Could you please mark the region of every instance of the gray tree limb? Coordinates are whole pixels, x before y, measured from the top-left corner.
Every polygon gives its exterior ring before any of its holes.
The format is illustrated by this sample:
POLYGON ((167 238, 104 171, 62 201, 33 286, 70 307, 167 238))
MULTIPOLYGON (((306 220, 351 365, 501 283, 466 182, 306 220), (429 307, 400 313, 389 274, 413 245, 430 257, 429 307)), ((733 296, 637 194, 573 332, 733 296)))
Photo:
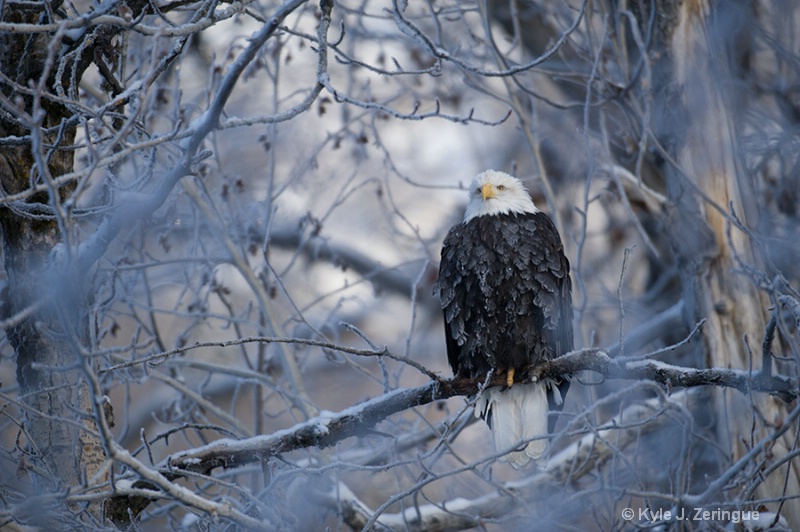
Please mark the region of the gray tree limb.
MULTIPOLYGON (((218 467, 235 468, 307 447, 329 447, 346 438, 367 435, 376 424, 392 415, 414 407, 457 396, 473 396, 484 386, 498 386, 506 383, 505 374, 495 374, 485 382, 475 379, 434 380, 420 387, 401 389, 382 395, 337 413, 325 413, 293 427, 270 434, 240 440, 222 439, 205 446, 174 454, 166 459, 162 465, 163 469, 179 475, 182 470, 195 473, 208 474, 218 467)), ((605 378, 654 382, 660 384, 669 392, 678 387, 689 388, 704 386, 728 387, 746 393, 750 391, 774 395, 788 402, 797 398, 798 381, 787 377, 720 368, 700 369, 679 367, 652 360, 635 360, 613 359, 598 349, 586 349, 571 353, 525 372, 518 372, 517 381, 524 382, 577 374, 582 371, 591 371, 605 378)))

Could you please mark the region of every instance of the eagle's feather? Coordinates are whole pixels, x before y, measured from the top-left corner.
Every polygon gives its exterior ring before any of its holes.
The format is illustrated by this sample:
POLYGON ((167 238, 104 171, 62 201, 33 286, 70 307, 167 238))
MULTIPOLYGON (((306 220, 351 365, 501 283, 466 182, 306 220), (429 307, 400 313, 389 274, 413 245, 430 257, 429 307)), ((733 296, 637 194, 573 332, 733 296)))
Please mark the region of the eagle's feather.
MULTIPOLYGON (((503 372, 531 367, 571 351, 573 346, 571 287, 568 262, 558 232, 549 217, 536 209, 520 182, 504 173, 490 171, 482 174, 473 182, 471 202, 464 221, 451 229, 444 241, 437 287, 444 315, 448 360, 456 376, 484 378, 490 372, 503 372), (479 192, 487 183, 495 189, 496 196, 487 198, 479 192), (510 207, 504 210, 504 199, 510 207)), ((491 424, 497 451, 506 450, 520 442, 552 431, 555 418, 548 420, 547 409, 559 408, 569 383, 565 378, 555 391, 542 383, 485 390, 476 403, 476 412, 491 424)), ((546 440, 532 441, 526 452, 513 454, 509 459, 516 468, 543 454, 546 440)))

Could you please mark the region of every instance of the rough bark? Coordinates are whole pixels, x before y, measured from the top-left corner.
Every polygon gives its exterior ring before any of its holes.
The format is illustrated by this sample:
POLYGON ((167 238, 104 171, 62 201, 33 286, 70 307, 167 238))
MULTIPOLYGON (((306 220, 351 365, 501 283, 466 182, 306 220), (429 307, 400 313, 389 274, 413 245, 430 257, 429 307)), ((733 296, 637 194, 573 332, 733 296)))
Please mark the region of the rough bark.
MULTIPOLYGON (((18 383, 27 409, 25 425, 33 460, 26 466, 39 490, 63 493, 89 483, 99 471, 105 457, 91 414, 93 409, 82 375, 78 346, 86 345, 89 324, 86 313, 86 295, 79 278, 57 288, 53 283, 52 252, 63 240, 63 228, 52 214, 54 208, 70 196, 73 186, 55 186, 53 179, 73 169, 74 155, 75 123, 69 124, 70 110, 50 97, 58 83, 69 92, 69 77, 57 80, 53 59, 53 36, 46 34, 3 33, 1 40, 0 70, 4 76, 0 85, 4 103, 0 121, 0 138, 20 140, 0 145, 0 185, 5 200, 0 207, 0 224, 3 236, 3 259, 8 282, 3 295, 2 319, 6 320, 6 334, 16 353, 18 383), (24 193, 37 185, 44 189, 18 201, 8 201, 8 195, 24 193)), ((46 11, 45 5, 3 4, 3 22, 37 23, 46 11)), ((43 517, 42 527, 58 529, 71 525, 53 515, 43 517)), ((88 518, 99 519, 101 512, 99 505, 89 505, 88 518)), ((65 72, 72 67, 81 68, 81 57, 70 60, 65 72)))
MULTIPOLYGON (((746 45, 746 36, 737 23, 754 8, 749 2, 734 2, 726 5, 708 0, 687 0, 682 3, 671 43, 671 58, 675 85, 680 95, 678 103, 686 119, 685 128, 678 136, 676 156, 679 168, 671 177, 668 189, 675 208, 674 240, 682 266, 682 279, 689 312, 707 320, 703 330, 706 367, 727 367, 744 370, 761 368, 760 346, 768 318, 769 300, 743 272, 740 265, 747 264, 759 269, 761 265, 750 236, 737 228, 733 214, 746 227, 755 227, 752 183, 737 164, 737 122, 745 105, 735 90, 736 49, 746 45)), ((751 397, 716 389, 714 394, 718 442, 734 461, 744 455, 752 441, 761 437, 786 415, 786 406, 773 397, 761 395, 751 397), (760 414, 761 419, 754 418, 753 409, 760 414)), ((800 492, 799 471, 784 466, 765 479, 754 497, 768 499, 800 492)), ((782 458, 794 445, 795 433, 789 433, 776 442, 772 458, 782 458)), ((800 526, 800 509, 786 505, 782 512, 793 526, 800 526)))

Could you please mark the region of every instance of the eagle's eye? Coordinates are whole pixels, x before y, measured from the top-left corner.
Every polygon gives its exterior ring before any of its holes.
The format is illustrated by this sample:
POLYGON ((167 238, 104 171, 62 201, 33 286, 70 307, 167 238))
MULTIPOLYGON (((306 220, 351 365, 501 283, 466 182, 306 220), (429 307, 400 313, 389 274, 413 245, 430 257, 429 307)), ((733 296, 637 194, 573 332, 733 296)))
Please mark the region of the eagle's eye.
POLYGON ((503 185, 498 185, 497 188, 500 192, 501 191, 505 190, 506 187, 503 185))

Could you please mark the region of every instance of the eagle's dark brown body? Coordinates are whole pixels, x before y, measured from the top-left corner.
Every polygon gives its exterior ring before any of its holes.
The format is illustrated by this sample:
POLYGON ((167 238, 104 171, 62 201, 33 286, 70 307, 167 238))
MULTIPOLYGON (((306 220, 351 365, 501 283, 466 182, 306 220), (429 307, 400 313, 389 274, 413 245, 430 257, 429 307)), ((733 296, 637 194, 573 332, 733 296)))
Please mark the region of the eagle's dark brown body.
MULTIPOLYGON (((444 314, 448 359, 455 375, 484 378, 489 371, 502 372, 512 368, 520 370, 565 354, 573 349, 571 286, 568 263, 558 232, 548 216, 539 211, 532 213, 518 213, 478 216, 454 226, 444 241, 438 283, 438 290, 444 314)), ((559 386, 563 396, 569 383, 565 380, 559 386)), ((555 406, 551 391, 547 392, 551 409, 555 406)), ((549 427, 552 432, 554 419, 550 419, 549 427)))

